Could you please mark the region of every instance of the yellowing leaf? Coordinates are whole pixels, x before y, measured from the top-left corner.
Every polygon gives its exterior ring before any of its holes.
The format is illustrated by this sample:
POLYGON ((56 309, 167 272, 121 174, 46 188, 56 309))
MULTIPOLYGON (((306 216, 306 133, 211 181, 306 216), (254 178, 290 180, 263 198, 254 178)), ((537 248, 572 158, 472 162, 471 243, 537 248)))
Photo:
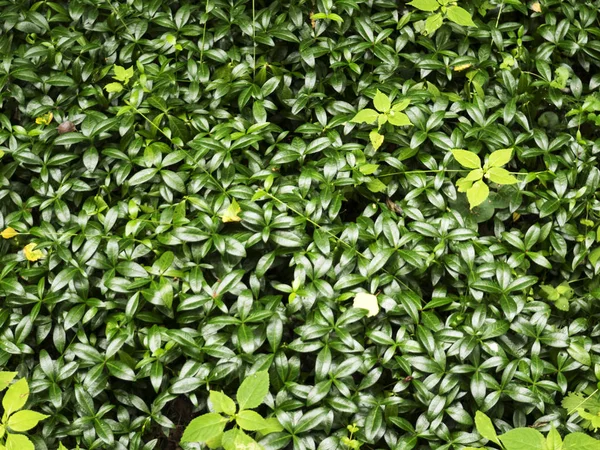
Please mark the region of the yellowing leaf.
POLYGON ((8 227, 0 233, 1 237, 5 239, 10 239, 18 235, 19 234, 15 229, 11 227, 8 227))
POLYGON ((440 8, 440 5, 437 0, 414 0, 408 3, 408 4, 422 11, 432 12, 435 11, 440 8))
POLYGON ((6 442, 6 450, 35 450, 35 447, 33 443, 27 436, 20 434, 8 434, 6 442))
POLYGON ((352 118, 350 122, 355 123, 361 123, 365 122, 369 124, 373 123, 378 119, 379 113, 372 109, 367 108, 360 111, 352 118))
POLYGON ((453 67, 453 70, 456 71, 462 71, 467 69, 473 66, 471 65, 473 64, 467 63, 459 65, 453 67))
POLYGON ((432 34, 443 25, 443 17, 441 13, 438 13, 431 15, 426 19, 425 24, 425 35, 430 35, 432 34))
POLYGON ((489 194, 489 187, 481 180, 474 183, 470 189, 466 192, 469 203, 471 209, 481 204, 488 198, 489 194))
POLYGON ((375 130, 372 130, 369 135, 371 143, 373 146, 376 151, 382 144, 384 140, 384 136, 380 134, 375 130))
POLYGON ((377 110, 381 112, 386 113, 390 110, 391 106, 391 103, 388 97, 384 94, 378 90, 377 90, 376 94, 374 98, 374 105, 377 110))
POLYGON ((36 124, 45 125, 49 125, 51 122, 53 118, 53 114, 52 112, 48 112, 48 113, 36 118, 36 124))
POLYGON ((478 155, 472 152, 464 150, 456 149, 451 151, 452 153, 457 162, 458 162, 464 167, 472 169, 476 169, 481 168, 481 163, 480 159, 478 155))
POLYGON ((498 150, 490 154, 488 161, 488 167, 499 167, 503 166, 508 163, 511 159, 513 150, 511 149, 504 149, 498 150))
POLYGON ((504 185, 515 184, 519 181, 506 170, 502 168, 498 167, 493 167, 488 170, 487 175, 490 181, 495 183, 504 185))
POLYGON ((531 8, 534 12, 541 13, 542 11, 541 4, 538 2, 533 2, 535 3, 531 4, 531 8))
POLYGON ((241 208, 234 198, 231 203, 225 211, 221 216, 223 223, 236 222, 240 222, 241 218, 237 215, 241 212, 241 208))
POLYGON ((38 260, 44 257, 43 251, 39 250, 35 250, 36 245, 35 243, 31 243, 27 245, 23 249, 26 259, 33 262, 38 260))
POLYGON ((377 315, 379 311, 379 305, 376 296, 371 294, 360 292, 362 293, 357 293, 354 299, 353 306, 355 308, 360 308, 368 310, 369 312, 366 316, 371 317, 377 315))
POLYGON ((473 182, 482 179, 484 174, 483 169, 473 169, 465 178, 465 180, 471 181, 473 182))
POLYGON ((460 178, 456 183, 457 188, 459 192, 466 192, 472 187, 473 181, 469 180, 465 178, 460 178))

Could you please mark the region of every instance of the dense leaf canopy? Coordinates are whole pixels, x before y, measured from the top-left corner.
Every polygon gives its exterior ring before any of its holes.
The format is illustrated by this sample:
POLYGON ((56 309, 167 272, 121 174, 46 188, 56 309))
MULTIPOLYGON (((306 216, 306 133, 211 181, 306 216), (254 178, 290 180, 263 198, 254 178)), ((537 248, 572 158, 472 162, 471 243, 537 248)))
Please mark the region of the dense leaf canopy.
POLYGON ((582 420, 559 405, 568 392, 592 392, 600 376, 600 219, 599 184, 600 38, 597 0, 462 0, 457 4, 433 0, 207 0, 203 2, 164 0, 0 0, 0 261, 0 366, 30 380, 29 408, 49 416, 32 436, 38 450, 79 447, 83 449, 175 449, 187 422, 207 410, 209 389, 234 397, 239 384, 252 373, 269 370, 270 392, 258 410, 263 417, 277 417, 285 430, 257 439, 265 449, 340 449, 352 423, 363 448, 446 449, 485 444, 473 425, 476 411, 484 411, 501 432, 530 424, 546 434, 553 425, 562 433, 581 430, 582 420))

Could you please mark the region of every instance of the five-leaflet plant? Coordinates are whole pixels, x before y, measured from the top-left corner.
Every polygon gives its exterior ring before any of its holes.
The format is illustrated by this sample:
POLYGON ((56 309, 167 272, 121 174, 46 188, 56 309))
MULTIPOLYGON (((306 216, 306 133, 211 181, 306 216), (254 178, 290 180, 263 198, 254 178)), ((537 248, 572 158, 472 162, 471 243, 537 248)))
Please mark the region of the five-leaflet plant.
POLYGON ((26 436, 22 434, 17 434, 33 429, 40 421, 45 419, 50 416, 33 411, 22 409, 29 397, 29 386, 27 380, 23 378, 12 384, 11 383, 18 372, 8 372, 4 371, 0 373, 0 392, 9 387, 2 400, 3 413, 0 428, 0 450, 35 450, 33 442, 26 436))
POLYGON ((214 449, 222 447, 226 450, 247 449, 258 449, 263 448, 244 431, 254 431, 263 435, 284 430, 276 417, 264 418, 252 409, 258 407, 263 401, 269 390, 269 376, 267 371, 261 371, 251 375, 242 382, 237 391, 236 398, 238 405, 237 411, 234 400, 222 392, 210 391, 209 400, 212 407, 212 412, 204 414, 192 420, 184 432, 181 442, 192 442, 205 443, 209 448, 214 449), (235 422, 235 426, 225 432, 225 427, 230 422, 235 422))
POLYGON ((397 102, 393 106, 390 98, 378 90, 377 91, 373 101, 376 110, 366 108, 359 111, 351 120, 352 123, 365 123, 372 124, 377 122, 378 127, 370 132, 370 141, 376 151, 381 146, 384 140, 384 136, 379 133, 381 127, 387 123, 397 126, 410 126, 412 124, 408 116, 403 111, 410 105, 410 99, 403 99, 397 102))
POLYGON ((414 0, 408 3, 408 4, 422 11, 433 13, 422 23, 416 22, 415 27, 419 29, 423 35, 430 35, 440 28, 443 24, 445 18, 459 25, 463 26, 476 27, 476 25, 473 21, 470 13, 462 7, 458 6, 456 1, 446 0, 414 0))
POLYGON ((505 185, 514 184, 519 181, 506 170, 501 168, 511 160, 512 154, 512 149, 504 149, 495 151, 489 155, 487 162, 482 166, 479 156, 473 152, 457 149, 453 149, 452 154, 458 163, 468 169, 472 169, 470 173, 465 177, 459 179, 456 183, 459 192, 466 192, 469 203, 471 209, 483 203, 489 197, 489 188, 483 179, 488 179, 496 184, 505 185))
MULTIPOLYGON (((600 441, 597 440, 583 433, 578 432, 567 434, 563 439, 553 426, 545 437, 541 432, 533 428, 527 427, 521 427, 513 429, 499 436, 497 434, 490 418, 485 414, 477 410, 475 417, 475 422, 477 430, 481 436, 502 449, 507 450, 586 450, 591 450, 600 448, 600 441)), ((475 447, 466 447, 465 450, 475 450, 475 447)))

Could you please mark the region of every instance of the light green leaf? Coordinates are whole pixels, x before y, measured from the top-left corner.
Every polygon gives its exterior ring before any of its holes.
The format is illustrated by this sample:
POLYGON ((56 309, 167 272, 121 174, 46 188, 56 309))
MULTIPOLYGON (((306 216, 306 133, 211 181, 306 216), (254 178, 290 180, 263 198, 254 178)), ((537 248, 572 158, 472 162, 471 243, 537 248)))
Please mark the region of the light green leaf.
POLYGON ((396 112, 392 110, 388 113, 387 118, 389 122, 393 125, 398 126, 406 126, 413 125, 408 116, 405 114, 401 112, 396 112))
POLYGON ((600 449, 600 441, 595 439, 590 436, 580 432, 576 432, 574 433, 570 433, 565 436, 563 444, 562 450, 596 450, 600 449))
POLYGON ((22 408, 27 401, 29 394, 29 387, 26 379, 22 378, 9 387, 2 401, 2 405, 4 409, 4 417, 3 421, 16 411, 22 408))
POLYGON ((329 13, 328 15, 327 13, 327 19, 332 20, 338 23, 343 23, 344 21, 342 17, 337 14, 333 13, 329 13))
POLYGON ((391 103, 387 95, 386 95, 378 90, 377 90, 376 94, 373 101, 374 101, 374 105, 376 109, 380 112, 385 113, 389 112, 389 111, 391 107, 391 103))
POLYGON ((475 415, 475 423, 477 430, 480 435, 486 439, 495 443, 500 446, 500 442, 492 422, 490 418, 487 415, 480 411, 477 411, 475 415))
POLYGON ((469 180, 465 178, 459 178, 461 179, 457 180, 456 184, 458 191, 462 193, 466 192, 472 187, 473 181, 469 180))
POLYGON ((235 414, 236 408, 235 402, 230 397, 225 394, 221 392, 215 391, 210 391, 209 398, 211 403, 213 407, 214 412, 220 413, 222 412, 228 415, 232 415, 235 414))
POLYGON ((373 174, 374 172, 378 170, 379 166, 378 164, 364 164, 359 167, 359 170, 362 174, 367 175, 373 174))
POLYGON ((414 1, 407 3, 410 5, 422 11, 432 12, 435 11, 440 8, 440 4, 435 0, 412 0, 414 1))
POLYGON ((369 181, 366 185, 368 189, 372 192, 383 192, 387 189, 387 185, 386 185, 378 179, 374 179, 374 180, 369 181))
POLYGON ((11 415, 8 420, 8 426, 14 431, 18 432, 22 432, 27 431, 33 428, 37 425, 39 421, 43 420, 49 416, 34 411, 28 410, 21 410, 23 411, 18 411, 11 415))
POLYGON ((562 450, 562 439, 560 435, 553 425, 551 429, 548 433, 546 437, 546 450, 562 450))
POLYGON ((483 177, 483 173, 484 175, 483 169, 474 169, 463 179, 474 182, 474 181, 481 180, 483 177))
POLYGON ((464 167, 472 169, 476 169, 481 168, 481 163, 480 159, 478 155, 472 152, 458 149, 452 150, 452 154, 456 160, 458 162, 464 167))
POLYGON ((35 450, 34 444, 32 442, 27 436, 19 434, 8 434, 7 439, 5 444, 6 446, 6 450, 35 450))
POLYGON ((512 157, 513 149, 503 149, 492 152, 489 156, 488 163, 488 167, 500 167, 506 165, 510 161, 512 157))
POLYGON ((181 442, 197 442, 202 443, 214 438, 223 432, 227 419, 217 413, 207 413, 192 420, 185 430, 181 439, 181 442))
POLYGON ((115 65, 114 67, 114 71, 115 75, 113 77, 115 80, 123 82, 125 84, 127 84, 134 73, 133 68, 133 66, 127 69, 121 66, 115 65))
POLYGON ((410 103, 411 101, 408 97, 404 99, 399 101, 392 106, 391 111, 398 112, 402 111, 406 109, 410 103))
POLYGON ((248 410, 241 410, 236 416, 236 421, 237 425, 246 430, 254 431, 266 428, 268 424, 262 416, 254 411, 248 410))
POLYGON ((428 17, 425 22, 425 34, 430 35, 432 34, 443 25, 443 17, 441 13, 437 13, 428 17))
POLYGON ((458 24, 463 26, 467 26, 476 27, 476 25, 473 21, 470 13, 466 10, 458 6, 451 6, 447 8, 447 18, 452 21, 458 24))
POLYGON ((123 86, 121 83, 117 82, 111 82, 113 83, 109 83, 105 86, 105 90, 110 93, 117 93, 122 91, 123 90, 123 86))
POLYGON ((262 403, 269 390, 269 376, 267 371, 261 371, 251 375, 243 381, 237 391, 237 395, 236 396, 240 411, 244 409, 250 409, 255 408, 262 403))
POLYGON ((371 143, 373 146, 376 151, 382 144, 384 140, 384 136, 378 133, 377 130, 372 130, 369 135, 371 143))
POLYGON ((63 442, 59 442, 59 446, 57 450, 69 450, 61 443, 63 442))
POLYGON ((355 123, 366 123, 371 124, 375 122, 379 116, 378 112, 372 109, 367 108, 360 111, 352 118, 350 122, 355 123))
POLYGON ((489 194, 489 189, 487 185, 482 181, 478 181, 473 184, 471 188, 466 192, 469 203, 471 209, 481 204, 488 198, 489 194))
POLYGON ((499 438, 506 450, 544 450, 545 444, 545 440, 542 434, 537 430, 530 428, 518 428, 509 431, 499 437, 499 438))
POLYGON ((506 170, 500 167, 491 167, 487 173, 487 177, 493 182, 498 184, 505 185, 515 184, 519 181, 506 170))
POLYGON ((223 434, 222 445, 225 450, 261 450, 262 448, 257 442, 241 430, 233 428, 235 429, 230 430, 223 434))
POLYGON ((0 392, 4 390, 7 387, 17 374, 17 372, 9 372, 4 371, 0 372, 0 392))
POLYGON ((266 423, 265 427, 258 430, 261 434, 265 435, 271 433, 283 431, 283 428, 279 421, 276 417, 274 417, 270 418, 264 419, 266 423))

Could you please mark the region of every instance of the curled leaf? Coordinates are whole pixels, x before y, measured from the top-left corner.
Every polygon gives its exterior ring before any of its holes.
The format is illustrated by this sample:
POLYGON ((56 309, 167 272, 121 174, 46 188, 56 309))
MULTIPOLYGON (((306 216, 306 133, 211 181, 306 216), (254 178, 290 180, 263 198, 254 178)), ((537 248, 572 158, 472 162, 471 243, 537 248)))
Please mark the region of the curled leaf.
POLYGON ((48 112, 48 113, 36 118, 35 123, 41 125, 49 125, 51 122, 53 118, 53 114, 52 112, 48 112))
POLYGON ((236 222, 240 222, 242 219, 237 215, 241 212, 241 208, 234 198, 231 203, 227 208, 224 213, 220 216, 223 222, 223 223, 236 222))
POLYGON ((31 243, 27 245, 26 245, 23 250, 25 256, 27 260, 34 262, 44 257, 44 253, 40 250, 36 250, 36 245, 35 243, 31 243))

